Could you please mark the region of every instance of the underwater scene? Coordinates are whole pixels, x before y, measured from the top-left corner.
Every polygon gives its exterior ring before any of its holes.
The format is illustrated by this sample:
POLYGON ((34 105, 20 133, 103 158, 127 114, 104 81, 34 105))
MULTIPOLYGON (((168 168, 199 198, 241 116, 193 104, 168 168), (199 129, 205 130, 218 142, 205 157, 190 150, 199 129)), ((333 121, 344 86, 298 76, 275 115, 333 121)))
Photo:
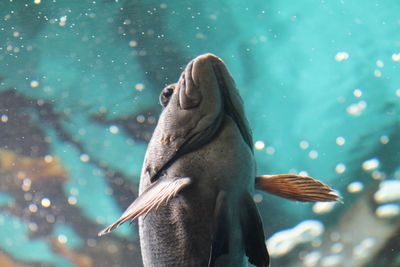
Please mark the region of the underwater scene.
POLYGON ((93 0, 89 1, 46 0, 0 0, 0 267, 56 266, 65 267, 110 267, 143 266, 140 249, 137 223, 123 225, 109 235, 98 237, 98 232, 115 221, 138 195, 140 174, 147 146, 162 110, 159 101, 160 92, 167 85, 177 81, 186 64, 198 55, 211 52, 221 58, 229 68, 242 98, 253 136, 257 175, 266 174, 293 173, 314 177, 335 189, 341 196, 341 202, 299 203, 256 191, 253 198, 262 217, 266 243, 273 267, 400 266, 400 1, 345 1, 234 0, 218 1, 93 0))

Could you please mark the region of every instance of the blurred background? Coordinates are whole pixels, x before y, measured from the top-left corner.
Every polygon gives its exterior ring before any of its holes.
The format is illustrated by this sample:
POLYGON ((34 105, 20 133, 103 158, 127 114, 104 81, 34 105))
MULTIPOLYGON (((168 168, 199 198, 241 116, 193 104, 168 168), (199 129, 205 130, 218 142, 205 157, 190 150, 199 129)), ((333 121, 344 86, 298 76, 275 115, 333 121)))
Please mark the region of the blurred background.
POLYGON ((258 193, 254 196, 263 218, 267 244, 274 266, 332 267, 337 266, 400 266, 400 3, 396 1, 320 1, 258 0, 204 1, 104 0, 84 1, 50 0, 2 0, 0 4, 0 266, 121 267, 142 266, 136 224, 124 226, 110 235, 98 238, 97 232, 118 218, 136 196, 140 171, 146 147, 161 111, 157 97, 164 86, 177 80, 183 67, 194 57, 205 52, 215 53, 226 62, 240 90, 254 135, 258 174, 294 172, 313 176, 334 187, 343 196, 343 203, 301 204, 258 193))

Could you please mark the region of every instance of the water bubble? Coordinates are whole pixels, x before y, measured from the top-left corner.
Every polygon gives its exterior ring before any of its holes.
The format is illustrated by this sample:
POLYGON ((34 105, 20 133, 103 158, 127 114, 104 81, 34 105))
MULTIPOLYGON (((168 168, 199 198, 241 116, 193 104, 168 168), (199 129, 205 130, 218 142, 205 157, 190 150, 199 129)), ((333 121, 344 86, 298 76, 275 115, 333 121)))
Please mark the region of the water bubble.
POLYGON ((349 56, 350 55, 346 52, 338 52, 335 56, 335 60, 338 62, 344 61, 348 60, 349 56))
POLYGON ((313 205, 312 209, 314 213, 319 214, 324 214, 328 213, 332 211, 336 203, 337 202, 317 202, 313 205))
POLYGON ((375 70, 374 72, 374 76, 378 78, 380 78, 382 76, 382 72, 379 70, 375 70))
POLYGON ((68 238, 64 235, 60 234, 61 235, 58 235, 57 239, 59 243, 64 244, 66 244, 68 242, 68 238))
POLYGON ((377 158, 373 158, 368 160, 367 160, 362 163, 362 166, 363 170, 368 171, 372 171, 378 168, 380 164, 379 160, 377 158))
POLYGON ((395 204, 386 204, 381 206, 380 206, 376 209, 375 213, 378 218, 383 218, 387 219, 396 217, 400 215, 400 206, 395 204))
POLYGON ((400 53, 396 53, 392 54, 392 60, 395 62, 400 62, 400 53))
POLYGON ((347 186, 347 191, 350 193, 358 193, 362 191, 364 186, 362 182, 358 181, 355 181, 351 183, 347 186))
POLYGON ((109 128, 110 133, 115 134, 116 134, 120 131, 119 130, 118 126, 114 125, 111 125, 109 128))
POLYGON ((6 123, 7 123, 9 119, 7 115, 3 114, 3 116, 2 114, 0 118, 1 122, 6 123))
POLYGON ((383 68, 384 66, 384 62, 381 60, 377 60, 376 62, 376 66, 379 68, 383 68))
POLYGON ((255 203, 261 203, 263 200, 263 195, 258 193, 256 193, 255 195, 254 193, 253 199, 255 203))
POLYGON ((63 15, 65 16, 61 16, 59 20, 59 25, 60 27, 64 27, 66 25, 67 17, 68 16, 63 15))
POLYGON ((255 144, 255 148, 256 150, 260 150, 264 149, 265 145, 265 144, 264 142, 259 140, 260 141, 256 141, 255 144))
POLYGON ((344 137, 340 136, 336 138, 336 144, 339 146, 343 146, 344 145, 346 141, 344 137))
POLYGON ((309 176, 308 172, 303 170, 298 173, 300 176, 309 176))
POLYGON ((400 88, 395 91, 397 92, 395 92, 397 97, 400 97, 400 88))
POLYGON ((353 248, 353 256, 356 258, 364 258, 370 255, 371 249, 375 246, 376 242, 374 238, 370 237, 368 237, 361 241, 360 244, 359 244, 353 248))
POLYGON ((47 155, 44 157, 44 161, 47 163, 51 163, 53 161, 53 157, 51 155, 47 155))
POLYGON ((138 115, 136 118, 137 122, 140 123, 144 123, 145 121, 145 116, 143 115, 138 115))
POLYGON ((39 82, 36 80, 32 80, 30 83, 31 88, 35 89, 36 88, 39 86, 39 82))
POLYGON ((90 158, 89 155, 85 154, 81 154, 83 155, 80 155, 80 160, 85 163, 89 162, 90 158))
POLYGON ((43 198, 41 201, 41 205, 45 208, 46 208, 50 207, 51 203, 50 199, 46 198, 43 198))
POLYGON ((36 204, 32 203, 30 204, 29 204, 28 208, 31 213, 36 213, 38 210, 38 208, 36 204))
POLYGON ((275 148, 271 146, 268 146, 266 149, 266 153, 270 155, 273 155, 275 152, 275 148))
POLYGON ((341 266, 341 264, 344 259, 345 258, 341 255, 330 255, 321 259, 321 267, 332 267, 341 266))
POLYGON ((380 143, 386 145, 384 144, 388 144, 389 140, 389 137, 386 135, 382 135, 380 138, 380 143))
POLYGON ((142 83, 138 83, 135 85, 135 89, 140 92, 144 90, 145 88, 144 84, 142 83))
POLYGON ((23 181, 22 186, 22 190, 26 192, 30 190, 31 188, 31 180, 29 178, 25 178, 23 181))
POLYGON ((337 254, 342 252, 344 248, 344 247, 343 243, 338 242, 336 243, 335 243, 332 245, 330 250, 332 251, 330 252, 337 254))
POLYGON ((362 91, 360 89, 356 89, 353 91, 353 95, 357 98, 360 98, 362 95, 362 91))
POLYGON ((77 204, 77 198, 74 196, 69 196, 68 199, 68 203, 72 206, 77 204))
POLYGON ((300 148, 304 150, 308 149, 309 145, 308 141, 304 140, 302 140, 299 144, 300 148))
POLYGON ((336 173, 341 174, 343 174, 345 172, 346 168, 345 164, 341 163, 337 164, 337 165, 335 169, 336 173))
POLYGON ((324 231, 324 226, 320 221, 314 220, 307 220, 300 223, 296 226, 294 228, 281 231, 276 233, 269 238, 266 242, 269 250, 270 256, 275 257, 279 257, 284 255, 288 253, 294 249, 298 245, 303 243, 307 243, 311 242, 322 235, 324 231))
POLYGON ((41 0, 34 0, 34 4, 35 4, 39 5, 41 2, 41 0))
POLYGON ((38 226, 37 224, 33 222, 29 222, 28 227, 30 231, 35 232, 38 230, 38 226))
POLYGON ((137 41, 133 40, 132 39, 129 43, 129 46, 133 48, 136 47, 137 47, 137 41))
POLYGON ((346 108, 347 113, 353 116, 360 116, 367 106, 367 104, 366 102, 362 100, 357 103, 354 103, 350 105, 346 108))
POLYGON ((321 253, 322 252, 314 251, 305 255, 303 259, 303 266, 306 267, 313 267, 317 266, 318 261, 320 260, 322 256, 321 253))
POLYGON ((312 159, 317 159, 318 157, 318 152, 315 150, 311 150, 308 155, 309 155, 309 158, 312 159))
POLYGON ((400 180, 385 180, 380 183, 378 191, 374 194, 374 198, 377 203, 385 203, 389 202, 400 201, 400 180))

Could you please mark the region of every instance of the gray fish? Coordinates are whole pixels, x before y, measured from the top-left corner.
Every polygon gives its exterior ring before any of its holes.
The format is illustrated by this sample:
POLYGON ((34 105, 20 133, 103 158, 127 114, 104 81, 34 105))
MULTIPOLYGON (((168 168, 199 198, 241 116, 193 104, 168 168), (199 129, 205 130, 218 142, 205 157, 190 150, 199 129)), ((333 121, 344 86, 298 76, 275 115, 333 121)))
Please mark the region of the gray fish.
POLYGON ((160 95, 160 103, 164 107, 147 149, 141 175, 138 198, 133 202, 117 221, 98 234, 106 234, 125 222, 139 218, 139 235, 144 266, 224 266, 237 267, 247 266, 249 262, 256 266, 269 266, 269 257, 265 242, 262 221, 252 197, 255 189, 260 190, 298 201, 335 201, 339 198, 332 189, 313 178, 289 174, 256 177, 256 167, 254 158, 252 137, 248 122, 245 116, 242 100, 231 76, 222 60, 211 54, 204 54, 189 62, 177 83, 165 87, 160 95))

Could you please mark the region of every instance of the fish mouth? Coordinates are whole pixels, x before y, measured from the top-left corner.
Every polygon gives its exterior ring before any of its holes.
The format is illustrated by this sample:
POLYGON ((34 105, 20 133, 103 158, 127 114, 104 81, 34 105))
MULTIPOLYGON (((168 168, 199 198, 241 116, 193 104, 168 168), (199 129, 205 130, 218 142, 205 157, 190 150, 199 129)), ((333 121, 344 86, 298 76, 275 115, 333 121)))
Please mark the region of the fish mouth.
POLYGON ((224 64, 224 62, 218 57, 210 53, 209 53, 199 56, 193 60, 189 66, 191 73, 191 75, 194 85, 199 86, 202 81, 202 80, 206 79, 209 81, 210 76, 211 72, 213 72, 215 76, 214 76, 217 80, 217 77, 215 71, 215 67, 220 64, 224 64))
POLYGON ((194 59, 188 64, 179 81, 178 82, 178 87, 181 88, 179 92, 179 104, 181 108, 186 110, 191 109, 198 107, 202 100, 209 101, 209 99, 205 99, 204 95, 206 92, 201 92, 201 87, 203 86, 212 87, 207 90, 213 90, 213 88, 218 86, 217 79, 214 69, 214 65, 217 64, 223 63, 221 59, 216 56, 212 54, 204 54, 194 59))

